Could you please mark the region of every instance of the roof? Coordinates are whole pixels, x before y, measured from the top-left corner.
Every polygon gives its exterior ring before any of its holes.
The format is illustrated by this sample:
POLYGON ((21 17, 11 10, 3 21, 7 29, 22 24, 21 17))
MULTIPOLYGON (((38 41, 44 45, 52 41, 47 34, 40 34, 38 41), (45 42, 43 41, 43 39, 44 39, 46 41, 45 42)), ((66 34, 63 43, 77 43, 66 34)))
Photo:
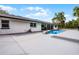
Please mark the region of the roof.
POLYGON ((19 20, 28 21, 36 22, 48 24, 52 24, 53 23, 43 21, 36 19, 29 18, 25 17, 12 15, 8 14, 0 14, 0 17, 10 18, 19 20))

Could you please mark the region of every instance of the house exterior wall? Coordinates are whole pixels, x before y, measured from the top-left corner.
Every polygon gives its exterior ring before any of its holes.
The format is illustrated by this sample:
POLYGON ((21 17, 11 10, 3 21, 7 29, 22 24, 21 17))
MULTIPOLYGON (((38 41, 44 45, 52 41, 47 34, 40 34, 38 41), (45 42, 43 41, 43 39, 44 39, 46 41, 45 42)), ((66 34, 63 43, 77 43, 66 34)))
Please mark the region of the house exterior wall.
POLYGON ((27 32, 30 28, 30 23, 28 22, 19 20, 7 18, 0 18, 0 34, 5 34, 16 33, 27 32), (10 29, 1 29, 1 20, 9 20, 9 23, 10 29))
POLYGON ((32 32, 39 31, 41 31, 41 23, 36 23, 36 27, 30 27, 30 24, 31 22, 24 21, 15 19, 6 18, 0 17, 0 34, 6 34, 19 33, 27 32, 30 28, 32 32), (1 20, 9 20, 9 23, 10 29, 1 29, 1 20))

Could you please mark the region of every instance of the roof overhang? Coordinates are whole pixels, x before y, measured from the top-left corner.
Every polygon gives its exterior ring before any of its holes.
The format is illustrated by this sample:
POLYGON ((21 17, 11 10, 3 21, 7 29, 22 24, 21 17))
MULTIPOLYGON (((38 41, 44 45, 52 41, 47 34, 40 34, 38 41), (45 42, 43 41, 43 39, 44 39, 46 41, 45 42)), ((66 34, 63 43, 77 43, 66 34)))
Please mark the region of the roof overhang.
POLYGON ((37 19, 33 19, 25 17, 12 15, 6 14, 0 14, 0 17, 8 18, 20 20, 25 21, 35 22, 47 24, 51 24, 53 23, 42 21, 41 21, 37 19))

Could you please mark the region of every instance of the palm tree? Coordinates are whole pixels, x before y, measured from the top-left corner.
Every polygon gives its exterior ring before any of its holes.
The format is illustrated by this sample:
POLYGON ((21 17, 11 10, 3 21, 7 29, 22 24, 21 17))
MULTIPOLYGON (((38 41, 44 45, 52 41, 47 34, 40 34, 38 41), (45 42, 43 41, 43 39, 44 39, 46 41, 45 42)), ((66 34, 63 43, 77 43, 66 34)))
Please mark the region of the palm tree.
POLYGON ((77 5, 73 10, 73 15, 79 18, 79 7, 77 5))
POLYGON ((73 10, 73 15, 76 17, 78 18, 76 19, 79 26, 79 7, 77 5, 73 10))
POLYGON ((53 23, 57 25, 61 25, 63 28, 64 22, 65 24, 66 17, 64 16, 64 12, 58 12, 60 13, 55 13, 55 17, 53 18, 52 19, 53 23))

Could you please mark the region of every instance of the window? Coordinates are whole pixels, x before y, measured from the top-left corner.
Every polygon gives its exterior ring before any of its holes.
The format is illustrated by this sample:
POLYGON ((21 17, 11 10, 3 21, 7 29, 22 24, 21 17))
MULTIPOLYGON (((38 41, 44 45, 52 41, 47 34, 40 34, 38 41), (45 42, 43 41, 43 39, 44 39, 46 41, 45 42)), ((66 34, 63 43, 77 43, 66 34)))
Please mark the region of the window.
POLYGON ((34 27, 36 27, 36 23, 34 23, 34 27))
POLYGON ((31 28, 32 27, 36 27, 36 23, 30 23, 31 28))
POLYGON ((2 27, 1 29, 9 29, 9 20, 3 20, 1 21, 2 27))

